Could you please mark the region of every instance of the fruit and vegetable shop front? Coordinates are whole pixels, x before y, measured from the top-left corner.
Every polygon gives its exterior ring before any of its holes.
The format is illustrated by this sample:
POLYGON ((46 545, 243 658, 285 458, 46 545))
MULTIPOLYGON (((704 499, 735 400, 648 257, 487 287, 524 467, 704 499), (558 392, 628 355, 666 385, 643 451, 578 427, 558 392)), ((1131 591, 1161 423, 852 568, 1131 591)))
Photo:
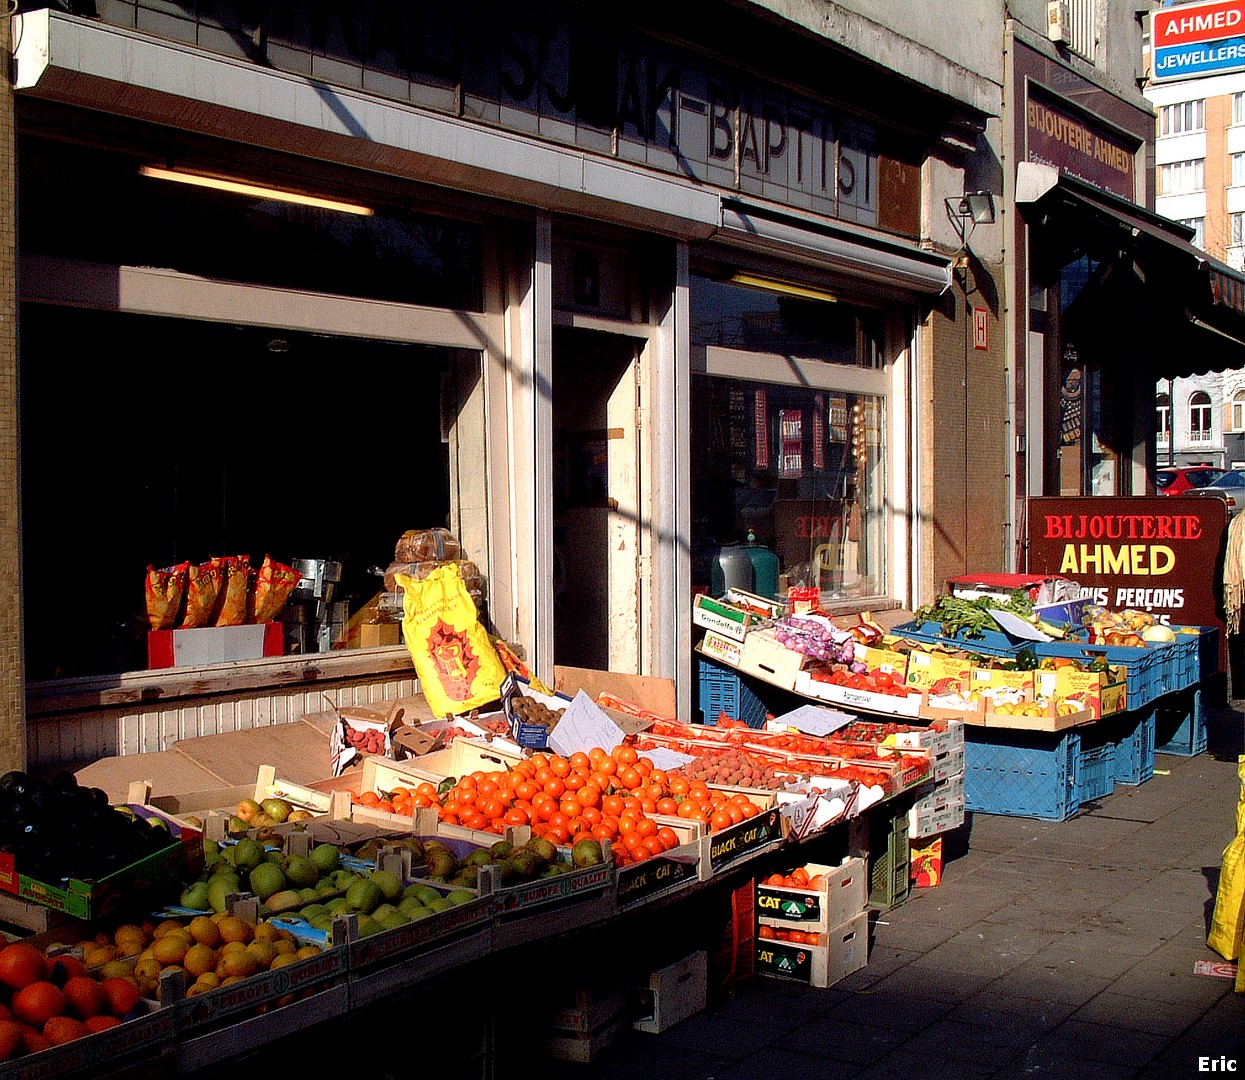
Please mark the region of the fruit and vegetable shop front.
MULTIPOLYGON (((784 78, 745 80, 717 54, 580 25, 582 10, 457 4, 397 39, 339 16, 231 22, 184 5, 100 5, 97 19, 32 8, 14 20, 19 201, 22 551, 27 761, 45 766, 166 748, 172 741, 412 694, 418 686, 400 634, 403 574, 416 581, 452 563, 486 624, 549 683, 555 665, 674 679, 679 716, 691 715, 696 683, 691 614, 694 595, 740 585, 772 597, 802 585, 839 611, 911 605, 918 558, 913 399, 932 302, 951 286, 950 258, 919 248, 922 164, 935 146, 985 119, 934 94, 895 85, 845 55, 834 86, 868 85, 895 125, 789 89, 784 78)), ((737 12, 714 35, 723 50, 765 31, 737 12)))

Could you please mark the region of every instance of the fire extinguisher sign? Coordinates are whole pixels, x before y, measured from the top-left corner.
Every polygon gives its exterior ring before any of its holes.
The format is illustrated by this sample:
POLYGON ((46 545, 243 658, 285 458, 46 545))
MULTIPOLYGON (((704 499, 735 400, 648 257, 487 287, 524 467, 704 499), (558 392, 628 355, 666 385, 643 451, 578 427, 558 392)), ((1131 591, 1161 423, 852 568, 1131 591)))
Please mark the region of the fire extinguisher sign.
POLYGON ((974 348, 978 350, 988 350, 989 342, 988 309, 979 307, 973 309, 974 348))

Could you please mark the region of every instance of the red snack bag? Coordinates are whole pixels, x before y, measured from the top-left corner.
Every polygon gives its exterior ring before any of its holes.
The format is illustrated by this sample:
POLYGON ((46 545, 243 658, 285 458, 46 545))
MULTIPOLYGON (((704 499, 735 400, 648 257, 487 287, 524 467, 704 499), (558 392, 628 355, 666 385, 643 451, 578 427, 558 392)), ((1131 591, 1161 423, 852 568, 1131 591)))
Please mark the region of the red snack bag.
POLYGON ((248 555, 213 558, 211 562, 220 566, 223 572, 222 585, 213 614, 211 626, 236 626, 245 624, 247 616, 247 592, 250 569, 248 555))
POLYGON ((248 590, 247 603, 248 622, 263 623, 271 621, 277 617, 301 579, 301 575, 291 567, 272 560, 266 553, 261 569, 253 577, 253 588, 248 590))
POLYGON ((183 617, 180 623, 182 629, 208 627, 222 585, 223 571, 219 564, 210 561, 199 565, 189 565, 185 596, 185 608, 183 617))
POLYGON ((145 588, 147 617, 152 630, 170 629, 175 626, 185 591, 189 567, 189 563, 182 563, 174 566, 158 570, 149 564, 145 588))

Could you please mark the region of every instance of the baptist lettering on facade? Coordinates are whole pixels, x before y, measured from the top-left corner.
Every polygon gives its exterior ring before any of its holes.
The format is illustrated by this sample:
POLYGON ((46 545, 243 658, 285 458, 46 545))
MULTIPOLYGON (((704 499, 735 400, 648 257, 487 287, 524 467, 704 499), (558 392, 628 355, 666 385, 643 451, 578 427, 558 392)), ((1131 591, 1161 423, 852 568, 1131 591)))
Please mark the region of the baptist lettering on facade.
POLYGON ((1198 1072, 1237 1072, 1237 1061, 1221 1056, 1217 1058, 1205 1057, 1198 1057, 1198 1072))

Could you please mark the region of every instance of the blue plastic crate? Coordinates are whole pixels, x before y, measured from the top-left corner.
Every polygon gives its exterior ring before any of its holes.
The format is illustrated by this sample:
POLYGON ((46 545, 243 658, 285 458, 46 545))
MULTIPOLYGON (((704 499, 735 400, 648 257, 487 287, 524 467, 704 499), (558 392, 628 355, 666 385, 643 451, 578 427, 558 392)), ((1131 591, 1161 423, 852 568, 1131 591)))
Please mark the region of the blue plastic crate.
POLYGON ((1128 708, 1141 708, 1174 688, 1167 685, 1171 678, 1172 669, 1166 656, 1158 649, 1091 644, 1087 642, 1065 641, 1037 642, 1033 648, 1038 657, 1068 657, 1088 663, 1099 657, 1104 657, 1109 665, 1122 667, 1126 673, 1126 692, 1128 708))
POLYGON ((1202 690, 1195 688, 1171 696, 1156 708, 1156 752, 1180 756, 1195 756, 1205 752, 1207 745, 1206 716, 1202 700, 1202 690))
POLYGON ((1078 807, 1090 801, 1106 797, 1114 792, 1115 746, 1110 740, 1105 738, 1096 745, 1088 746, 1083 743, 1079 751, 1078 788, 1078 807))
POLYGON ((979 636, 968 636, 966 630, 950 637, 943 635, 941 624, 933 621, 920 623, 914 621, 895 625, 890 632, 894 635, 929 644, 946 645, 951 644, 964 650, 992 656, 1014 656, 1032 642, 1018 640, 1003 632, 986 630, 979 636))
POLYGON ((1080 736, 1072 731, 1058 735, 1009 729, 974 729, 966 729, 964 789, 966 809, 975 812, 1061 821, 1076 814, 1080 805, 1080 736))
POLYGON ((1141 712, 1128 712, 1117 718, 1112 733, 1115 747, 1114 768, 1115 784, 1138 785, 1153 777, 1155 764, 1156 711, 1152 708, 1141 712))
POLYGON ((1220 650, 1219 631, 1217 627, 1195 627, 1174 625, 1170 627, 1177 633, 1177 643, 1182 644, 1191 637, 1195 645, 1192 651, 1194 659, 1192 672, 1185 686, 1191 686, 1199 682, 1213 677, 1220 672, 1220 650), (1198 631, 1196 635, 1189 632, 1194 630, 1198 631))
POLYGON ((703 716, 702 723, 715 726, 721 713, 759 729, 765 722, 769 713, 766 706, 738 672, 701 659, 699 663, 699 706, 703 716))

